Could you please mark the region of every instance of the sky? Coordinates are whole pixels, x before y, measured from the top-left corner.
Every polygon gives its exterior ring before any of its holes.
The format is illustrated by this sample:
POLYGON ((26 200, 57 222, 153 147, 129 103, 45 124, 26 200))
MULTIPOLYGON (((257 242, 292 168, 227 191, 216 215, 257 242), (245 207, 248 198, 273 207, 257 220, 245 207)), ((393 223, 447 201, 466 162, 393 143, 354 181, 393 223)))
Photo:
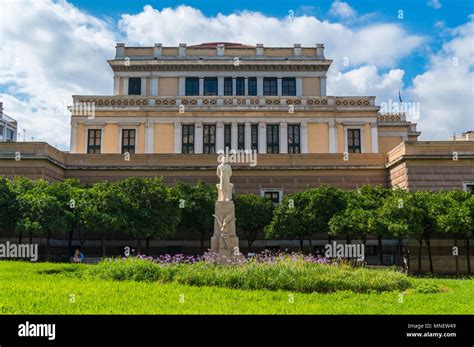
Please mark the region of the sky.
POLYGON ((404 104, 420 110, 409 114, 409 119, 417 124, 422 134, 419 140, 447 140, 451 135, 474 129, 474 0, 434 0, 282 1, 215 1, 69 0, 0 0, 0 98, 7 114, 18 120, 20 140, 45 141, 62 150, 69 150, 70 114, 66 107, 72 104, 72 95, 111 95, 113 91, 112 71, 105 61, 114 57, 116 41, 131 45, 151 45, 155 43, 176 46, 180 43, 193 44, 216 41, 228 41, 249 44, 262 43, 266 46, 291 46, 296 42, 308 47, 324 42, 326 58, 333 60, 327 79, 328 95, 374 95, 379 105, 397 102, 400 93, 404 104))

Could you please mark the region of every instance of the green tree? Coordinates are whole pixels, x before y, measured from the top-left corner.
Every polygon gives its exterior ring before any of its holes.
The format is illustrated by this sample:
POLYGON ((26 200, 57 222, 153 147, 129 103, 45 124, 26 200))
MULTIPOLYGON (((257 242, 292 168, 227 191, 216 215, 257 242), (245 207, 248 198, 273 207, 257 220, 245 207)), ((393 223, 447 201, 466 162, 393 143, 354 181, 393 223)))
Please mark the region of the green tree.
MULTIPOLYGON (((473 222, 471 214, 467 203, 464 202, 473 197, 468 192, 453 191, 448 193, 438 194, 438 198, 440 198, 443 208, 437 216, 436 219, 437 230, 453 237, 454 239, 454 245, 458 250, 458 239, 465 239, 466 236, 469 236, 469 232, 472 228, 473 222)), ((459 276, 459 260, 457 255, 455 256, 456 276, 459 276)))
MULTIPOLYGON (((16 192, 14 190, 10 181, 4 177, 0 177, 0 232, 8 228, 14 227, 16 223, 20 216, 19 204, 18 204, 16 192)), ((20 237, 19 243, 21 243, 21 239, 20 237)))
POLYGON ((399 264, 401 264, 402 248, 402 241, 404 238, 411 237, 415 238, 419 242, 418 265, 418 269, 421 273, 421 253, 423 232, 422 217, 423 212, 417 205, 413 195, 401 189, 397 189, 390 196, 386 198, 383 206, 380 210, 380 217, 385 225, 390 236, 398 240, 398 246, 399 264))
POLYGON ((36 180, 34 184, 33 188, 27 191, 19 196, 20 205, 25 207, 22 211, 22 217, 19 221, 18 227, 23 230, 33 233, 42 233, 46 238, 46 260, 50 261, 50 241, 54 233, 66 230, 68 221, 65 212, 65 207, 57 197, 53 194, 55 187, 51 188, 50 184, 43 180, 36 180))
MULTIPOLYGON (((308 190, 304 192, 306 198, 305 200, 307 204, 306 206, 304 215, 309 218, 308 224, 312 227, 312 232, 318 232, 325 233, 328 235, 328 239, 330 242, 329 227, 329 222, 332 217, 346 208, 348 198, 347 193, 339 189, 322 184, 317 188, 308 190)), ((309 233, 309 237, 311 237, 311 233, 309 233)))
POLYGON ((178 230, 189 231, 196 231, 200 233, 200 246, 204 251, 204 241, 207 235, 213 231, 214 221, 214 217, 212 216, 214 213, 217 196, 217 191, 215 187, 207 185, 203 182, 199 182, 196 186, 192 186, 179 182, 174 188, 177 196, 180 198, 179 205, 182 211, 181 220, 178 226, 178 230))
MULTIPOLYGON (((19 243, 23 242, 22 241, 23 233, 27 232, 22 226, 22 218, 25 214, 29 208, 29 202, 25 199, 21 199, 21 197, 34 187, 34 182, 28 178, 20 176, 16 176, 12 182, 11 180, 11 188, 15 194, 18 211, 19 214, 16 221, 15 231, 19 234, 19 243)), ((32 229, 28 229, 29 237, 29 242, 31 245, 34 230, 32 229)))
POLYGON ((126 226, 128 232, 137 238, 137 248, 140 253, 140 243, 141 239, 146 239, 146 254, 149 254, 149 248, 150 240, 158 238, 163 239, 174 234, 177 226, 180 220, 181 212, 179 208, 178 197, 171 189, 165 187, 161 178, 138 178, 132 177, 117 183, 122 191, 126 201, 126 226))
POLYGON ((121 231, 126 227, 126 214, 127 202, 126 198, 117 183, 101 182, 94 185, 84 191, 82 198, 76 206, 80 217, 81 224, 90 231, 94 231, 100 233, 101 237, 101 255, 105 258, 106 252, 105 242, 107 233, 121 231))
POLYGON ((252 194, 241 194, 234 197, 236 216, 236 225, 239 230, 243 232, 247 240, 249 251, 251 250, 253 242, 256 240, 258 233, 263 232, 265 227, 270 224, 273 216, 273 211, 274 207, 272 202, 267 198, 252 194))
POLYGON ((300 243, 300 250, 303 251, 304 239, 312 233, 313 229, 310 223, 310 215, 308 214, 309 198, 309 193, 306 191, 286 195, 282 201, 274 210, 273 217, 269 225, 265 227, 264 231, 267 238, 277 238, 285 236, 291 238, 296 237, 300 243))

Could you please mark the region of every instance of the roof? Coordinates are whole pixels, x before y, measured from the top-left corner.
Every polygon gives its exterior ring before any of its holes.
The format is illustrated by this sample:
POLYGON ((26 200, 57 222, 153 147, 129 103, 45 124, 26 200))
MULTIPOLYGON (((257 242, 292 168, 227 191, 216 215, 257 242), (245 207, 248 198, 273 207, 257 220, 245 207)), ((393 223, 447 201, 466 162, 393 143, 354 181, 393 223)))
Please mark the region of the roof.
POLYGON ((255 46, 240 44, 242 43, 224 42, 209 42, 207 43, 203 43, 195 45, 189 46, 187 47, 198 48, 214 48, 221 44, 223 44, 225 48, 255 48, 255 46))

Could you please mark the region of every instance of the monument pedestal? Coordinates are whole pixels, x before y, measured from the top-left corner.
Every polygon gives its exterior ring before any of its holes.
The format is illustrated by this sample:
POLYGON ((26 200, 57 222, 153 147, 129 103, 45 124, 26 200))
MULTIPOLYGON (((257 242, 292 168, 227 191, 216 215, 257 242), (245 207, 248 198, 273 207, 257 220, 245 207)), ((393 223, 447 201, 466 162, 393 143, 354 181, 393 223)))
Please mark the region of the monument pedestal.
POLYGON ((215 212, 214 233, 211 239, 211 250, 212 252, 226 257, 226 259, 231 258, 238 259, 242 257, 239 247, 239 240, 236 234, 235 221, 235 207, 233 201, 217 201, 215 205, 215 212))

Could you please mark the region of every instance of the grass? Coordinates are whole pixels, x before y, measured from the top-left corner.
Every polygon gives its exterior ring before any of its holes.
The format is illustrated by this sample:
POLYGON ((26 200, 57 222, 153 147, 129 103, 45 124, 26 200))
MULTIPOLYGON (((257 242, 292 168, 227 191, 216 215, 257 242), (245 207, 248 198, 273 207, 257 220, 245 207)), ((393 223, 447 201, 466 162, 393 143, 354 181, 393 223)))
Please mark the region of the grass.
MULTIPOLYGON (((360 293, 375 291, 380 292, 397 290, 401 291, 411 288, 418 288, 405 274, 389 269, 369 269, 361 267, 355 268, 346 264, 332 265, 315 263, 306 261, 299 257, 283 257, 271 262, 259 262, 251 261, 245 264, 231 265, 222 265, 202 261, 192 264, 161 264, 147 260, 134 258, 105 260, 93 267, 89 267, 85 274, 105 279, 120 280, 130 280, 182 284, 196 286, 213 286, 234 289, 259 290, 283 290, 304 293, 320 292, 325 293, 347 290, 360 293)), ((440 291, 433 284, 431 291, 440 291)))
POLYGON ((72 276, 70 272, 86 270, 93 265, 81 265, 0 261, 0 313, 5 314, 474 314, 474 279, 426 279, 418 278, 410 279, 418 289, 406 289, 400 297, 401 291, 361 293, 350 291, 340 291, 329 293, 300 293, 289 291, 245 290, 205 286, 199 287, 180 284, 175 282, 165 283, 126 280, 120 281, 95 278, 86 276, 81 278, 72 276), (430 293, 433 283, 440 287, 447 288, 444 292, 430 293), (422 287, 427 287, 428 293, 423 293, 422 287))

